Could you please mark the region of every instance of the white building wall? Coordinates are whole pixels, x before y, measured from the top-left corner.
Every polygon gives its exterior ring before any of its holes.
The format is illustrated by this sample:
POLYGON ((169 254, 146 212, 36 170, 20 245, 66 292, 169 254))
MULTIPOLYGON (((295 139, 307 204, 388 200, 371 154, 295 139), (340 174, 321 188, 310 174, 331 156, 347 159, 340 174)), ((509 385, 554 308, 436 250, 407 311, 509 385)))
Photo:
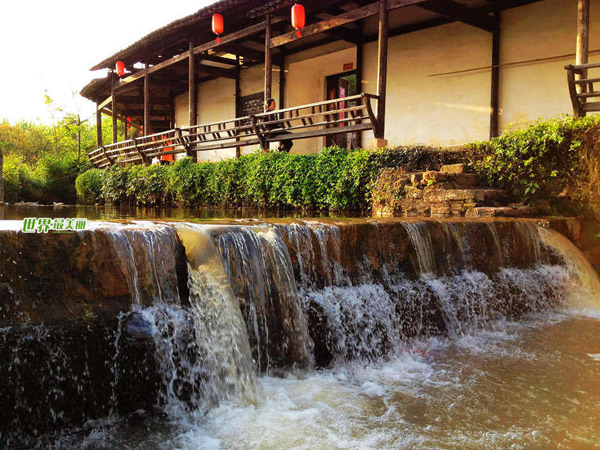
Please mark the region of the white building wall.
MULTIPOLYGON (((390 146, 417 144, 451 146, 488 138, 489 133, 491 70, 491 33, 461 23, 453 23, 394 37, 389 39, 386 134, 390 146)), ((504 11, 501 18, 500 130, 525 125, 539 118, 550 118, 572 113, 563 65, 574 62, 576 31, 576 0, 545 0, 536 3, 504 11)), ((320 101, 326 98, 326 76, 343 72, 344 64, 357 62, 354 45, 339 41, 286 57, 285 107, 320 101)), ((220 78, 199 85, 199 123, 231 118, 234 114, 234 80, 220 78)), ((363 92, 376 93, 377 77, 377 42, 364 45, 363 92)), ((592 0, 590 20, 590 62, 600 61, 600 4, 592 0)), ((263 91, 264 70, 261 65, 242 71, 241 80, 242 96, 263 91)), ((324 137, 295 141, 292 153, 319 152, 324 145, 324 137)), ((176 122, 182 125, 187 124, 187 94, 176 98, 176 122)), ((219 159, 236 155, 234 149, 207 153, 202 158, 219 159)), ((279 71, 275 70, 273 78, 273 93, 279 105, 278 93, 279 71)), ((372 137, 372 132, 363 132, 363 147, 372 137)), ((256 150, 248 148, 244 152, 256 150)))

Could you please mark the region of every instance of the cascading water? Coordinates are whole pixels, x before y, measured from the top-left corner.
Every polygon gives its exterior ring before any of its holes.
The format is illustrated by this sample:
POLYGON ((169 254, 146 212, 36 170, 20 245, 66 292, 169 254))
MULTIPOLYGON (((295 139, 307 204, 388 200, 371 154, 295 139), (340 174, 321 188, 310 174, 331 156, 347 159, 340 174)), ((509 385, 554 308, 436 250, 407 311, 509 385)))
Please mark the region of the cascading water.
POLYGON ((307 368, 312 366, 312 346, 302 308, 288 250, 278 230, 272 227, 229 227, 214 228, 210 232, 217 243, 231 286, 241 306, 247 326, 253 357, 260 372, 267 372, 271 369, 285 367, 307 368))
POLYGON ((318 363, 323 365, 355 358, 372 359, 402 351, 409 338, 443 334, 456 337, 463 336, 483 327, 501 317, 518 317, 526 313, 547 310, 557 305, 568 303, 575 293, 570 288, 575 273, 569 273, 568 266, 553 246, 540 239, 539 226, 533 222, 515 222, 511 224, 429 222, 386 224, 362 224, 371 234, 364 236, 351 226, 324 225, 310 222, 279 227, 288 240, 306 312, 310 319, 318 363), (499 245, 500 232, 505 237, 504 245, 499 245), (330 254, 335 255, 335 263, 330 263, 330 254))
MULTIPOLYGON (((144 448, 156 438, 159 447, 238 447, 235 435, 243 432, 249 448, 262 446, 312 448, 349 447, 363 426, 368 428, 360 448, 395 447, 449 443, 441 434, 431 438, 441 425, 429 416, 430 429, 411 422, 410 404, 431 396, 404 390, 417 380, 422 391, 437 390, 442 398, 452 398, 452 386, 463 376, 455 373, 451 361, 442 372, 429 362, 432 354, 457 345, 456 358, 477 366, 480 362, 464 355, 474 339, 484 348, 498 336, 489 352, 501 349, 515 320, 534 313, 567 308, 598 308, 600 279, 579 251, 566 238, 531 221, 358 221, 334 223, 310 221, 259 225, 135 224, 105 230, 111 252, 106 260, 120 269, 129 293, 116 290, 116 298, 130 298, 130 304, 105 323, 105 344, 96 342, 91 327, 75 347, 70 338, 56 341, 43 326, 26 326, 16 335, 10 327, 0 329, 0 348, 12 346, 6 377, 27 387, 33 383, 26 371, 29 363, 52 345, 55 364, 42 365, 37 373, 50 397, 48 404, 55 424, 67 423, 65 406, 77 401, 79 394, 90 407, 73 422, 107 416, 118 416, 151 404, 164 410, 177 431, 166 431, 166 441, 154 434, 136 441, 144 448), (260 430, 265 424, 284 434, 268 444, 260 430), (419 439, 403 441, 392 430, 408 426, 404 431, 419 439), (309 431, 301 435, 290 429, 296 421, 309 431), (380 425, 369 417, 381 408, 380 425), (287 374, 287 379, 270 378, 272 374, 287 374), (104 386, 97 387, 100 378, 107 380, 104 386), (83 354, 83 362, 70 357, 83 354), (103 362, 94 361, 95 352, 103 362)), ((6 395, 18 407, 44 413, 21 389, 6 395)), ((81 443, 77 437, 59 441, 67 447, 81 443)), ((132 442, 111 437, 115 446, 132 442)), ((96 245, 107 247, 101 232, 96 245)), ((417 411, 430 411, 423 406, 413 406, 417 411)))

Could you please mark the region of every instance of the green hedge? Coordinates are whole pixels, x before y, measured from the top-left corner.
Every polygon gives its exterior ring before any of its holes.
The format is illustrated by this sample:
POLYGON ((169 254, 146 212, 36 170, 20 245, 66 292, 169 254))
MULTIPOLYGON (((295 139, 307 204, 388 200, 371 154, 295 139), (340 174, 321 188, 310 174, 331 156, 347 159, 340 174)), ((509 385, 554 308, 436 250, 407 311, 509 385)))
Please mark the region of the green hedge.
POLYGON ((510 131, 495 139, 467 145, 458 150, 421 147, 405 147, 372 151, 328 148, 317 154, 299 155, 275 152, 259 152, 236 159, 214 162, 194 163, 189 157, 169 166, 115 166, 104 171, 92 170, 80 175, 76 184, 80 202, 93 203, 134 204, 150 206, 229 207, 242 206, 330 211, 366 211, 371 207, 372 186, 383 168, 397 168, 406 173, 428 170, 437 170, 444 164, 467 162, 487 186, 508 190, 518 202, 534 203, 540 199, 560 193, 574 206, 589 206, 600 198, 600 115, 581 119, 565 118, 537 122, 525 129, 510 131))
POLYGON ((403 148, 373 152, 362 150, 347 150, 333 147, 316 154, 298 155, 276 152, 259 152, 236 159, 214 162, 195 163, 188 157, 168 166, 114 166, 104 171, 92 170, 79 176, 76 184, 79 201, 87 203, 104 202, 116 204, 134 204, 152 206, 191 206, 230 207, 243 206, 331 211, 365 210, 369 208, 370 189, 381 168, 402 166, 410 170, 422 170, 439 167, 443 160, 464 160, 464 154, 423 147, 403 148))
POLYGON ((550 120, 539 120, 527 128, 508 132, 492 140, 471 144, 465 147, 470 155, 470 166, 479 174, 489 186, 507 190, 524 203, 534 203, 541 198, 555 196, 561 192, 575 202, 588 203, 600 194, 598 175, 600 160, 598 153, 598 139, 600 128, 600 115, 577 119, 566 117, 550 120))

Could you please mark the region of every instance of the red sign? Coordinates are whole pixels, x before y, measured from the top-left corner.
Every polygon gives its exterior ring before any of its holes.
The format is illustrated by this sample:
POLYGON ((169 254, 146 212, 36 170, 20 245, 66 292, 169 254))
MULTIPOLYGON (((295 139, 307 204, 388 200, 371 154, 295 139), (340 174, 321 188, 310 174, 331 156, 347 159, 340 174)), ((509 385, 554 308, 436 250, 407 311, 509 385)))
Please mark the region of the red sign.
POLYGON ((343 66, 343 71, 348 71, 353 69, 353 63, 351 62, 349 63, 344 63, 343 66))

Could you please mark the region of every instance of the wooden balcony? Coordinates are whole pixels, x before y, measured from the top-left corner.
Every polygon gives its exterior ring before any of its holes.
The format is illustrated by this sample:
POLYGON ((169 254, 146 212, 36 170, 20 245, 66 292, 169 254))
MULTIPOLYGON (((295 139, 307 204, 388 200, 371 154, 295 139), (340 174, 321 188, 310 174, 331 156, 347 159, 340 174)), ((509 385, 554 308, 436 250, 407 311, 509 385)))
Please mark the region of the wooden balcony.
POLYGON ((172 129, 153 134, 103 146, 89 153, 89 157, 94 166, 102 168, 115 164, 149 164, 154 157, 184 153, 192 157, 198 152, 258 145, 262 148, 267 148, 269 143, 284 140, 293 140, 369 130, 377 130, 379 126, 371 100, 377 100, 377 95, 367 94, 360 94, 353 96, 335 99, 216 122, 172 129))
POLYGON ((575 117, 583 117, 588 112, 600 111, 600 100, 593 100, 600 98, 600 90, 594 86, 600 83, 600 63, 592 63, 594 64, 566 65, 569 92, 573 108, 573 113, 575 117))

